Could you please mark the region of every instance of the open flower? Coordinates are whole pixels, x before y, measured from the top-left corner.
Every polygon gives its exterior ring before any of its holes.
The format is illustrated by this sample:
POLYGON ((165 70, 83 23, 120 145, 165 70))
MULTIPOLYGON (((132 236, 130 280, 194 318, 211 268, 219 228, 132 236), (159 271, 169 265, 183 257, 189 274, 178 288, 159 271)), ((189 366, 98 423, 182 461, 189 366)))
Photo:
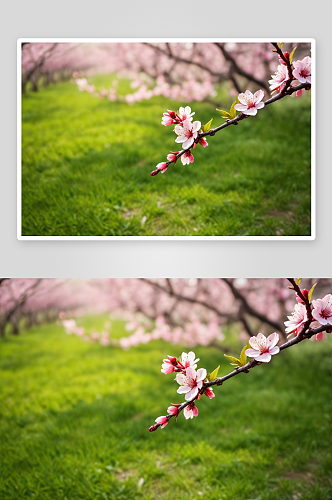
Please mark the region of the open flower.
POLYGON ((191 150, 187 151, 181 156, 181 161, 183 165, 189 164, 194 162, 194 157, 190 151, 191 150))
POLYGON ((318 321, 321 325, 325 325, 332 324, 332 295, 328 294, 322 299, 313 300, 312 303, 313 307, 312 314, 313 318, 318 321))
POLYGON ((177 123, 176 117, 176 113, 174 111, 170 110, 169 109, 167 113, 163 113, 162 121, 161 124, 165 126, 168 126, 174 124, 172 123, 177 123))
POLYGON ((186 373, 185 375, 181 373, 176 376, 176 380, 180 386, 177 391, 180 394, 185 394, 186 402, 194 398, 198 395, 199 390, 202 388, 204 379, 205 379, 207 374, 206 369, 201 368, 196 372, 194 368, 190 367, 186 369, 186 373))
POLYGON ((191 367, 194 369, 198 368, 197 367, 197 363, 199 360, 199 358, 195 359, 195 353, 192 351, 191 351, 188 353, 183 352, 181 356, 181 364, 183 365, 184 369, 191 367))
POLYGON ((272 80, 269 80, 271 93, 275 92, 278 88, 279 93, 282 89, 284 85, 289 79, 289 74, 287 66, 283 65, 278 65, 275 75, 272 75, 272 80))
POLYGON ((302 61, 298 60, 293 63, 294 68, 293 71, 293 76, 301 83, 307 83, 311 84, 311 58, 307 55, 302 61))
POLYGON ((261 102, 264 96, 264 92, 261 90, 256 91, 254 95, 248 90, 245 91, 247 92, 239 94, 238 98, 241 104, 237 104, 233 107, 237 110, 242 112, 247 115, 255 116, 257 114, 257 110, 264 107, 264 103, 261 102))
POLYGON ((196 121, 192 123, 187 119, 183 121, 182 125, 176 125, 174 131, 178 136, 174 142, 182 143, 183 149, 187 149, 191 147, 198 135, 198 131, 199 131, 201 127, 201 121, 196 121))
POLYGON ((308 317, 307 318, 307 313, 305 305, 300 303, 297 303, 294 308, 292 315, 288 316, 289 321, 284 322, 286 328, 285 332, 291 334, 295 332, 297 336, 301 329, 303 324, 307 321, 308 317))
POLYGON ((184 415, 186 419, 193 418, 194 416, 197 417, 198 415, 198 410, 194 402, 193 402, 184 408, 184 415))
POLYGON ((277 354, 280 350, 278 346, 276 345, 279 341, 279 335, 275 332, 266 338, 262 333, 258 333, 258 335, 250 338, 249 342, 253 349, 248 349, 244 352, 247 356, 252 357, 257 361, 265 362, 269 362, 271 359, 271 355, 277 354))
POLYGON ((183 121, 188 120, 191 122, 193 120, 192 116, 196 113, 195 112, 191 112, 191 108, 188 106, 184 107, 180 107, 179 110, 178 115, 182 122, 183 121))

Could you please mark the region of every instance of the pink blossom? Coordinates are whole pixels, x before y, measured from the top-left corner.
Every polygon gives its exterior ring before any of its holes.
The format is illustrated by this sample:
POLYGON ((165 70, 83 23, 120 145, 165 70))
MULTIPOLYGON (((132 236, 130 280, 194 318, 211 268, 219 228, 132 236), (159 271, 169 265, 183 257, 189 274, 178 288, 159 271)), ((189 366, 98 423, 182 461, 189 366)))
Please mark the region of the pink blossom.
POLYGON ((194 162, 194 157, 190 151, 190 150, 186 152, 181 156, 181 161, 183 165, 189 164, 194 162))
POLYGON ((213 389, 209 388, 207 388, 206 390, 205 388, 204 394, 210 399, 214 398, 215 396, 214 391, 213 393, 213 389))
POLYGON ((319 299, 312 301, 313 308, 312 312, 312 316, 322 325, 327 325, 332 324, 332 294, 327 294, 323 299, 319 299))
POLYGON ((204 148, 208 146, 208 142, 207 141, 204 137, 199 140, 199 144, 204 147, 204 148))
POLYGON ((199 390, 202 388, 204 379, 205 379, 207 374, 206 369, 201 368, 196 372, 194 368, 190 367, 186 369, 186 373, 185 375, 181 373, 176 376, 176 380, 180 386, 177 391, 180 394, 185 394, 185 399, 188 401, 194 398, 198 395, 199 390))
POLYGON ((272 75, 272 80, 269 80, 271 93, 272 93, 278 89, 279 93, 285 84, 289 79, 289 74, 287 66, 283 65, 278 65, 277 71, 276 71, 275 75, 272 75))
POLYGON ((197 417, 198 415, 198 410, 194 402, 193 402, 184 408, 184 415, 186 419, 193 418, 194 416, 197 417))
POLYGON ((174 162, 174 166, 176 164, 177 158, 177 152, 171 152, 171 153, 167 155, 167 160, 171 162, 174 162))
POLYGON ((195 353, 192 351, 191 350, 188 354, 184 352, 182 353, 181 358, 181 364, 183 365, 184 369, 186 369, 190 367, 194 369, 198 368, 197 367, 197 363, 200 359, 199 358, 195 359, 195 353))
MULTIPOLYGON (((309 293, 307 289, 302 289, 301 291, 303 296, 308 299, 308 295, 309 293)), ((296 299, 298 303, 305 304, 305 303, 301 297, 297 294, 296 295, 296 299)))
POLYGON ((163 113, 163 116, 161 124, 165 126, 167 126, 177 123, 176 117, 176 113, 174 111, 170 110, 169 109, 167 113, 163 113))
POLYGON ((191 112, 191 108, 188 106, 184 107, 186 108, 180 107, 179 110, 178 115, 181 121, 189 120, 190 122, 194 119, 192 117, 195 113, 196 112, 191 112))
POLYGON ((178 136, 175 141, 175 142, 179 143, 183 143, 183 148, 186 149, 190 148, 193 144, 198 135, 198 131, 199 131, 201 127, 201 121, 196 121, 192 123, 187 119, 183 121, 182 125, 176 125, 174 130, 178 136))
POLYGON ((304 304, 299 303, 295 305, 295 306, 291 316, 288 316, 289 321, 284 322, 286 328, 285 332, 290 334, 295 332, 297 336, 302 327, 302 325, 308 320, 306 308, 304 304))
POLYGON ((160 428, 164 428, 168 423, 168 417, 166 416, 161 416, 159 417, 154 421, 162 427, 160 428))
POLYGON ((279 335, 275 332, 266 338, 262 333, 258 333, 257 337, 251 337, 249 342, 253 349, 247 349, 245 352, 246 355, 252 357, 257 361, 265 362, 269 362, 271 360, 271 356, 279 353, 280 349, 276 345, 279 341, 279 335))
POLYGON ((248 90, 245 91, 247 92, 239 94, 238 98, 241 103, 234 105, 235 109, 247 115, 254 116, 257 114, 257 110, 264 108, 264 103, 259 101, 263 100, 264 94, 263 90, 257 90, 254 95, 248 90))
MULTIPOLYGON (((283 53, 284 56, 288 61, 290 56, 289 51, 288 53, 287 51, 283 53)), ((279 56, 277 57, 279 57, 279 61, 282 65, 286 65, 286 64, 283 59, 279 56)))
POLYGON ((177 365, 177 361, 175 357, 169 356, 168 355, 168 359, 164 359, 163 362, 161 372, 165 374, 169 374, 175 371, 179 371, 176 369, 177 365))
POLYGON ((171 405, 173 406, 168 407, 167 411, 169 414, 174 416, 177 417, 179 413, 179 407, 182 405, 176 404, 171 405))
POLYGON ((167 171, 168 166, 167 162, 162 162, 156 165, 156 171, 161 171, 163 173, 167 171))
POLYGON ((293 63, 294 68, 293 71, 293 76, 301 83, 307 83, 311 84, 311 58, 308 56, 301 61, 299 60, 293 63))

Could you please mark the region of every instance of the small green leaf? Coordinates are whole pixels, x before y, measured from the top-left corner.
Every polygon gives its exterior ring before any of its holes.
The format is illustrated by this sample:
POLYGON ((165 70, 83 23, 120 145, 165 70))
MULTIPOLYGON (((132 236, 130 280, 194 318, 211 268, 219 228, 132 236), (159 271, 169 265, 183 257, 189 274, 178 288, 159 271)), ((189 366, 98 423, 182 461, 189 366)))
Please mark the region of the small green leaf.
POLYGON ((239 102, 238 97, 233 103, 230 109, 230 115, 232 119, 236 117, 236 112, 235 105, 239 102))
POLYGON ((244 346, 241 352, 240 357, 241 366, 245 366, 247 363, 247 357, 245 353, 245 352, 248 347, 248 345, 244 346))
POLYGON ((229 114, 227 111, 221 110, 217 108, 215 109, 220 112, 224 115, 224 118, 231 118, 230 112, 229 114))
POLYGON ((210 121, 203 126, 203 132, 206 132, 210 130, 211 124, 213 120, 213 117, 210 121))
POLYGON ((291 53, 289 59, 291 65, 293 57, 295 51, 297 47, 295 47, 291 53))
POLYGON ((207 373, 206 379, 204 380, 210 381, 210 373, 207 373))
POLYGON ((281 49, 284 43, 285 42, 283 42, 279 44, 279 48, 281 49))
POLYGON ((232 361, 234 362, 230 364, 234 366, 240 366, 238 367, 242 366, 240 360, 232 356, 229 356, 225 354, 223 355, 228 358, 232 361))
POLYGON ((310 290, 308 296, 309 303, 311 303, 311 300, 313 292, 317 284, 316 282, 310 290))
POLYGON ((216 379, 218 374, 219 368, 220 370, 220 364, 210 375, 210 376, 209 380, 212 381, 216 379))
POLYGON ((302 279, 303 278, 299 278, 296 282, 296 285, 299 285, 302 279))

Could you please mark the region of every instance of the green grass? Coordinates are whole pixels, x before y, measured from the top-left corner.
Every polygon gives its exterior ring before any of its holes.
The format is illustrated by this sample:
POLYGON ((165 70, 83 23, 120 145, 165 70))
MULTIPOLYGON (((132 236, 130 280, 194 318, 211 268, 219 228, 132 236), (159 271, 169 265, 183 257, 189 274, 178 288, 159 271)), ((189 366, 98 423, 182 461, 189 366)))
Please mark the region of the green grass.
MULTIPOLYGON (((169 151, 178 150, 173 129, 160 125, 162 114, 167 108, 177 109, 186 103, 171 102, 161 96, 131 105, 98 99, 78 90, 72 83, 60 83, 36 93, 30 93, 22 98, 22 235, 51 236, 173 236, 200 236, 237 235, 266 236, 311 235, 310 94, 301 99, 288 97, 260 111, 256 117, 245 120, 236 127, 230 127, 210 138, 208 148, 197 147, 194 152, 194 164, 183 166, 180 160, 175 167, 171 165, 166 173, 151 178, 150 173, 160 161, 164 161, 169 151)), ((196 118, 205 123, 214 117, 213 127, 224 122, 212 105, 204 103, 191 103, 196 118)), ((109 83, 110 77, 98 77, 90 81, 98 86, 109 83)), ((120 81, 119 90, 124 94, 129 90, 128 81, 120 81)), ((222 108, 229 106, 229 98, 222 97, 222 108)))
MULTIPOLYGON (((204 396, 198 404, 199 417, 187 422, 181 414, 177 422, 173 419, 165 429, 149 433, 148 428, 157 416, 164 415, 169 404, 183 401, 172 378, 160 373, 161 360, 167 354, 179 355, 183 348, 158 341, 126 351, 113 347, 102 347, 65 334, 62 327, 52 324, 32 329, 18 337, 9 337, 0 343, 0 444, 0 498, 4 500, 38 499, 43 500, 156 500, 182 499, 189 500, 328 500, 332 499, 331 458, 331 399, 332 343, 305 342, 274 357, 270 364, 258 367, 247 375, 239 375, 215 390, 217 396, 211 401, 204 396), (139 478, 145 479, 142 488, 138 487, 139 478)), ((221 363, 220 373, 225 374, 232 368, 219 350, 200 347, 194 350, 209 372, 221 363)), ((88 328, 101 329, 105 316, 80 320, 88 328)), ((114 321, 111 333, 118 338, 125 334, 122 321, 114 321)))

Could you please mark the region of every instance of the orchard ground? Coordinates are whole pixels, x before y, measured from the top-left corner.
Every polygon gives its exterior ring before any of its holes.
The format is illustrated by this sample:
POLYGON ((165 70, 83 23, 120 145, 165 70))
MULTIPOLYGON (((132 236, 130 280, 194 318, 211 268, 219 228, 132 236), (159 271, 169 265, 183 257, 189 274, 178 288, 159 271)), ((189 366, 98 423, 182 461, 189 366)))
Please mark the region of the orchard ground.
MULTIPOLYGON (((198 146, 194 151, 195 163, 183 166, 179 159, 176 166, 171 165, 166 173, 151 178, 150 173, 172 151, 179 150, 172 127, 161 126, 162 113, 169 109, 176 109, 189 103, 170 101, 163 97, 157 97, 131 105, 95 98, 68 82, 45 88, 36 93, 30 92, 22 98, 22 235, 27 236, 214 236, 223 235, 266 236, 311 235, 311 197, 310 91, 302 99, 287 97, 259 111, 256 117, 251 117, 208 138, 209 148, 198 146)), ((194 119, 206 123, 213 117, 213 128, 225 122, 212 104, 194 102, 189 104, 195 113, 194 119)), ((98 89, 111 86, 114 75, 98 76, 88 79, 98 89)), ((215 100, 222 102, 221 109, 229 109, 232 100, 222 88, 215 100)), ((124 95, 131 91, 128 80, 119 80, 118 93, 124 95)))
MULTIPOLYGON (((167 354, 179 356, 184 348, 157 341, 125 351, 115 347, 102 347, 65 334, 62 326, 51 324, 34 328, 18 336, 9 336, 1 342, 0 360, 1 396, 1 466, 0 497, 4 500, 15 499, 146 500, 193 499, 220 500, 328 500, 332 499, 331 415, 330 380, 332 368, 331 356, 332 352, 331 338, 321 343, 306 341, 273 357, 271 363, 254 368, 248 375, 242 374, 215 388, 216 397, 211 400, 203 396, 198 404, 199 416, 187 422, 182 414, 165 428, 149 434, 148 428, 157 416, 164 415, 168 406, 182 401, 183 397, 176 393, 177 385, 172 375, 166 376, 160 372, 162 360, 167 354)), ((222 351, 216 348, 198 347, 193 350, 200 359, 199 366, 211 371, 221 363, 220 374, 224 375, 232 369, 222 351)), ((87 329, 102 330, 109 316, 84 317, 77 322, 87 329)), ((238 354, 241 347, 232 331, 227 331, 225 343, 233 354, 238 354)), ((126 335, 123 321, 112 321, 112 337, 117 338, 126 335)))

